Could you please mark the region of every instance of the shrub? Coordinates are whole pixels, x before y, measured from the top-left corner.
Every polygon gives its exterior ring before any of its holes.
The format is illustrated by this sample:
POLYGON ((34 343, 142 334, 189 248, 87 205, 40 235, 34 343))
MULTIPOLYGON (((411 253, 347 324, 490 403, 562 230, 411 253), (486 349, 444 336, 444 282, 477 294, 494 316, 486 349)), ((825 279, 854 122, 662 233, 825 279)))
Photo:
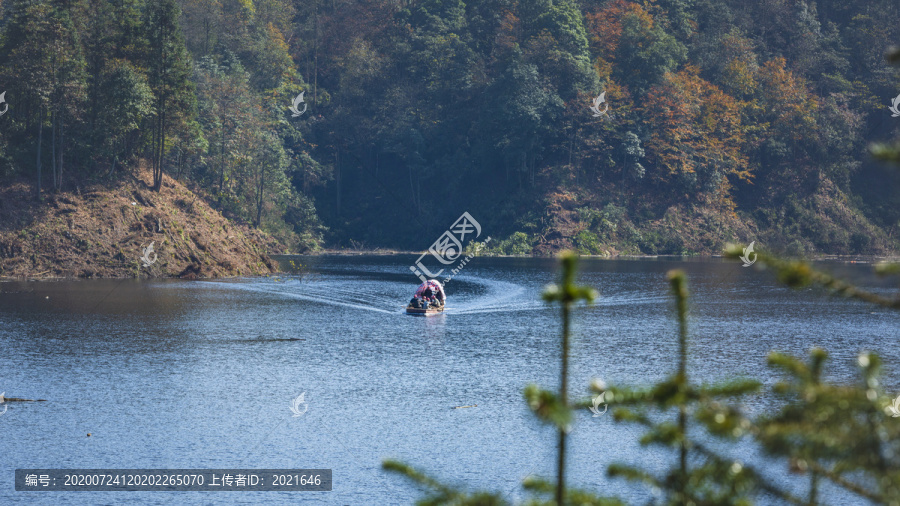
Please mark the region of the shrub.
POLYGON ((584 229, 575 236, 574 241, 578 252, 582 254, 587 254, 591 255, 600 254, 602 251, 600 247, 600 242, 598 236, 594 233, 584 229))

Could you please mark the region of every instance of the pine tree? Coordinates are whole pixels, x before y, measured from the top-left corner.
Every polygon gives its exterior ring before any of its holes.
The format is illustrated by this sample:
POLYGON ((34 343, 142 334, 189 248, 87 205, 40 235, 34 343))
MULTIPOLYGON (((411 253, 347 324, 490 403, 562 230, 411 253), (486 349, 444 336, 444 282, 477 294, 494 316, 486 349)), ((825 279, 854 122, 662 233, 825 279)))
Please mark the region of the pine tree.
POLYGON ((166 146, 166 138, 178 124, 192 118, 195 113, 195 97, 191 80, 191 62, 182 37, 179 23, 180 11, 175 0, 161 0, 157 2, 150 2, 146 11, 145 29, 149 47, 144 63, 148 67, 149 85, 155 97, 155 115, 152 127, 152 150, 150 156, 153 173, 153 190, 160 191, 163 177, 166 146))

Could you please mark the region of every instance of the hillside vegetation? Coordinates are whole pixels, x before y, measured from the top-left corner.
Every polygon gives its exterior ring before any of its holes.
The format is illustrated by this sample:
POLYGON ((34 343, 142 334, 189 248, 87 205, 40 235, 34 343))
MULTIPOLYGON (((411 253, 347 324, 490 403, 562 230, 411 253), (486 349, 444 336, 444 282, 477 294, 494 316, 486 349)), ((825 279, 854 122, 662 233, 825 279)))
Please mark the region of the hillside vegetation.
POLYGON ((0 119, 0 187, 26 183, 49 206, 51 195, 90 184, 116 187, 145 162, 151 170, 150 191, 160 191, 164 174, 184 182, 227 219, 263 230, 293 252, 342 247, 422 250, 466 210, 497 240, 493 252, 508 254, 550 253, 567 247, 591 254, 717 253, 727 241, 755 242, 789 253, 880 254, 897 250, 900 197, 889 191, 899 180, 866 154, 870 143, 897 137, 900 121, 887 107, 900 92, 900 74, 883 60, 891 42, 900 40, 900 5, 896 1, 708 0, 486 0, 472 3, 458 0, 217 0, 0 0, 0 77, 8 110, 0 119))

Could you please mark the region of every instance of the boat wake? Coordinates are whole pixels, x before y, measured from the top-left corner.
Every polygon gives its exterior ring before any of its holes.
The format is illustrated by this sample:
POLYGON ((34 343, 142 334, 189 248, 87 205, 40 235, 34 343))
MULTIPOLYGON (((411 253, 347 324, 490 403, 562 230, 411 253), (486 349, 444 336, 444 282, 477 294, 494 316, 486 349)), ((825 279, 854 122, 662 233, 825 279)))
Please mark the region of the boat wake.
MULTIPOLYGON (((350 275, 335 275, 328 274, 317 276, 313 279, 285 278, 280 279, 260 278, 236 282, 207 282, 207 286, 220 289, 249 291, 281 297, 386 314, 404 314, 404 310, 414 286, 407 282, 379 279, 368 279, 350 275)), ((445 314, 464 315, 553 310, 551 306, 541 300, 542 287, 532 287, 512 282, 486 278, 454 277, 445 314)), ((645 291, 601 296, 593 305, 603 307, 666 303, 667 295, 648 296, 645 291)))
POLYGON ((467 278, 458 279, 467 283, 480 286, 486 292, 470 297, 461 294, 458 299, 454 298, 447 303, 449 307, 445 312, 459 315, 517 311, 531 311, 548 309, 546 305, 539 299, 539 294, 532 290, 527 290, 524 286, 510 282, 479 278, 478 280, 467 278))
MULTIPOLYGON (((549 310, 553 308, 541 299, 543 287, 528 289, 524 286, 508 282, 493 280, 466 280, 467 282, 481 284, 487 289, 487 293, 464 301, 460 303, 452 302, 446 312, 456 314, 475 314, 501 312, 549 310)), ((635 292, 610 295, 602 295, 593 303, 593 307, 611 307, 629 305, 658 304, 664 303, 668 300, 666 295, 650 296, 643 292, 635 292)))
MULTIPOLYGON (((221 289, 235 289, 324 304, 351 308, 388 314, 397 312, 390 307, 397 305, 397 299, 378 294, 361 288, 341 287, 339 282, 347 280, 328 280, 327 286, 315 286, 320 283, 312 284, 291 279, 282 281, 259 281, 241 282, 237 283, 213 282, 208 284, 221 289)), ((361 285, 366 283, 354 282, 361 285)))

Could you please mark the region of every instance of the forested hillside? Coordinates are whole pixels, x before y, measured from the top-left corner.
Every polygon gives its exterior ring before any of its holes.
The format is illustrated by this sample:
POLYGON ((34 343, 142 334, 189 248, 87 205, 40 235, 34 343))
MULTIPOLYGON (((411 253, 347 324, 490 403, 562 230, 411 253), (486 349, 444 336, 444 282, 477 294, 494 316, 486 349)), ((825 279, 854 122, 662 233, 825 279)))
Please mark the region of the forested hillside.
POLYGON ((152 187, 159 191, 164 177, 177 178, 227 218, 265 230, 295 252, 327 246, 424 249, 465 210, 496 240, 495 253, 544 253, 571 247, 592 254, 718 252, 726 241, 753 241, 792 253, 881 253, 896 251, 900 210, 897 176, 867 155, 870 143, 897 137, 900 121, 888 108, 900 93, 900 73, 885 62, 885 51, 900 40, 900 3, 895 1, 705 0, 590 1, 512 0, 459 1, 323 0, 0 0, 0 88, 7 110, 0 118, 0 185, 29 182, 37 199, 89 185, 113 185, 145 164, 153 169, 152 187))

